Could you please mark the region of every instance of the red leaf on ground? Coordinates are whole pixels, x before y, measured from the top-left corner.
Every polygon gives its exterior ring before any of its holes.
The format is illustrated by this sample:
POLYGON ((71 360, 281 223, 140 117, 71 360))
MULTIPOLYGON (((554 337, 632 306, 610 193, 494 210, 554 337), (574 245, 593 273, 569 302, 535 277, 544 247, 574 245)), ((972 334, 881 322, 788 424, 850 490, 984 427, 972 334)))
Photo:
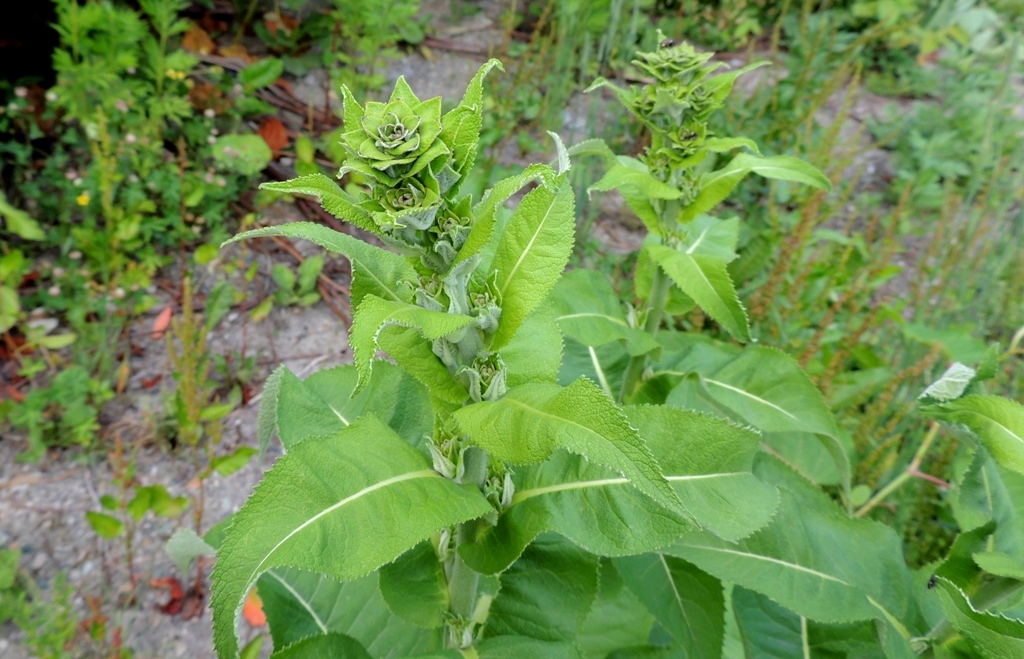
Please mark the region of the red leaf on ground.
POLYGON ((159 383, 162 379, 162 374, 159 374, 151 378, 145 378, 142 380, 142 384, 145 389, 149 389, 159 383))
POLYGON ((159 607, 160 611, 168 615, 174 615, 182 611, 183 602, 185 595, 184 589, 178 579, 173 577, 154 578, 150 582, 150 586, 154 588, 167 589, 170 591, 170 600, 165 604, 159 607))
POLYGON ((162 310, 155 320, 153 325, 151 337, 155 340, 161 339, 170 325, 172 314, 172 307, 169 305, 162 310))
POLYGON ((264 120, 260 125, 258 129, 259 134, 273 151, 276 156, 281 149, 288 145, 289 141, 287 130, 281 121, 275 117, 271 117, 264 120))

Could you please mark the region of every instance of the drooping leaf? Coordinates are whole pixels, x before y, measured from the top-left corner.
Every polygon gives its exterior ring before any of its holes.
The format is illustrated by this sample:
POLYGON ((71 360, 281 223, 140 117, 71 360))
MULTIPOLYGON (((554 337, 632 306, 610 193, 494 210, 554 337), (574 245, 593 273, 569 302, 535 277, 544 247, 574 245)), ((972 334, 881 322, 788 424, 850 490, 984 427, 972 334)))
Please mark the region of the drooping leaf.
POLYGON ((265 382, 257 417, 257 434, 260 456, 264 455, 278 429, 278 397, 282 380, 285 376, 286 371, 290 373, 285 365, 281 364, 272 372, 265 382))
POLYGON ((492 509, 476 487, 455 485, 430 468, 425 457, 373 416, 366 416, 331 437, 300 442, 271 469, 240 511, 219 550, 213 580, 214 639, 220 656, 237 656, 236 620, 246 593, 263 571, 288 566, 318 571, 341 580, 357 578, 394 559, 438 529, 478 517, 492 509), (403 513, 414 504, 418 513, 412 517, 403 513), (389 529, 387 535, 378 532, 382 525, 389 529))
POLYGON ((177 530, 168 540, 164 549, 184 576, 184 579, 188 577, 191 564, 198 556, 214 556, 215 548, 211 547, 207 542, 197 535, 193 529, 184 527, 177 530))
POLYGON ((656 350, 659 346, 656 340, 640 328, 630 327, 618 297, 605 277, 597 272, 580 268, 567 273, 557 284, 551 297, 557 312, 557 324, 567 335, 587 346, 600 346, 613 341, 623 340, 630 355, 640 355, 656 350))
POLYGON ((382 330, 390 326, 406 327, 415 329, 423 339, 432 340, 450 336, 476 322, 474 317, 429 310, 413 304, 387 300, 369 294, 357 308, 350 331, 350 341, 358 377, 355 392, 360 391, 370 379, 374 354, 379 347, 378 337, 382 330))
POLYGON ((591 607, 598 589, 598 559, 555 534, 543 534, 536 539, 513 565, 500 576, 500 591, 490 607, 486 630, 487 636, 518 635, 548 641, 572 641, 591 607))
POLYGON ((626 584, 674 639, 674 650, 694 659, 721 657, 724 632, 725 601, 721 582, 681 559, 656 553, 614 559, 614 563, 626 584))
POLYGON ((476 403, 458 410, 454 416, 471 441, 502 461, 517 464, 535 463, 545 459, 557 448, 563 448, 622 474, 635 487, 669 510, 682 511, 679 500, 663 477, 657 462, 622 412, 607 395, 591 382, 581 378, 566 388, 544 384, 524 385, 511 390, 501 400, 476 403))
POLYGON ((616 156, 614 161, 599 181, 590 186, 589 191, 606 191, 618 189, 625 186, 629 186, 637 192, 650 199, 679 199, 681 195, 680 190, 656 178, 649 173, 647 166, 637 159, 629 156, 616 156))
POLYGON ((944 611, 955 629, 970 641, 984 657, 994 659, 1013 659, 1024 655, 1024 621, 975 609, 963 591, 947 579, 939 577, 935 591, 944 611))
POLYGON ((527 317, 545 300, 560 277, 572 251, 575 220, 572 188, 563 175, 550 186, 542 184, 524 197, 510 219, 498 245, 491 269, 497 273, 496 285, 502 312, 499 326, 492 339, 491 350, 499 349, 511 340, 527 317))
POLYGON ((718 257, 702 255, 678 250, 662 245, 649 245, 646 250, 652 261, 658 264, 679 288, 696 302, 709 315, 732 335, 742 341, 750 341, 749 328, 746 313, 727 271, 727 260, 718 257))
POLYGON ((249 231, 234 237, 228 243, 250 238, 266 236, 285 236, 309 240, 333 252, 341 254, 350 260, 353 266, 353 279, 351 289, 351 300, 353 309, 358 308, 364 297, 372 295, 388 300, 407 302, 413 298, 410 287, 400 286, 398 282, 416 280, 417 274, 406 259, 396 254, 320 225, 307 222, 297 222, 288 224, 249 231))
POLYGON ((377 575, 370 575, 346 582, 336 581, 323 575, 294 568, 278 568, 269 571, 259 578, 258 586, 275 648, 285 647, 311 635, 338 632, 355 638, 375 657, 401 657, 438 650, 442 647, 442 629, 421 629, 390 612, 379 591, 377 575))
POLYGON ((1000 465, 1024 475, 1024 406, 1009 399, 996 396, 978 395, 969 395, 958 399, 925 408, 923 412, 930 416, 965 425, 972 430, 1000 465))
POLYGON ((431 542, 422 542, 392 562, 382 567, 379 572, 379 585, 381 594, 392 612, 420 627, 428 629, 443 626, 449 606, 449 595, 443 567, 431 542))
POLYGON ((687 560, 720 579, 760 592, 804 617, 825 622, 849 622, 872 619, 905 621, 909 604, 909 573, 903 560, 901 540, 892 529, 877 522, 850 519, 824 494, 774 458, 761 454, 755 464, 755 473, 760 479, 780 487, 781 501, 779 512, 765 528, 733 545, 702 531, 688 532, 666 552, 687 560))
POLYGON ((945 402, 961 397, 978 372, 956 361, 947 369, 939 379, 927 387, 918 399, 932 399, 939 402, 945 402))
MULTIPOLYGON (((984 549, 998 551, 1014 556, 1024 556, 1024 511, 1020 508, 1024 500, 1024 476, 1000 467, 983 447, 979 447, 962 477, 956 480, 950 499, 953 514, 963 533, 986 527, 992 521, 996 527, 984 533, 983 538, 992 537, 986 540, 984 549)), ((981 551, 983 547, 975 547, 970 553, 981 551)), ((955 550, 960 541, 959 537, 953 548, 955 550)))
POLYGON ((309 637, 276 651, 271 655, 271 659, 371 659, 371 656, 359 642, 348 636, 338 633, 331 633, 309 637))

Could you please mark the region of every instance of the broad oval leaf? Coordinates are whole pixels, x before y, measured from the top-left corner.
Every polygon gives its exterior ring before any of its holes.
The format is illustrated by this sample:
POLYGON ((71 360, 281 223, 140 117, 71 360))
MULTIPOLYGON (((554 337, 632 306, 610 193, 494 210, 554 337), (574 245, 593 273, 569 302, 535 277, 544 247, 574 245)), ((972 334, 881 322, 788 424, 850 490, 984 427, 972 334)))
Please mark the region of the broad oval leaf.
POLYGON ((357 578, 394 559, 436 530, 481 516, 492 509, 478 489, 454 484, 431 469, 425 457, 373 416, 366 416, 331 437, 300 442, 268 472, 236 517, 219 550, 213 579, 214 641, 220 657, 234 657, 239 652, 235 626, 246 594, 261 573, 285 565, 316 571, 344 580, 357 578), (404 514, 415 506, 417 515, 404 514), (379 533, 383 524, 389 533, 379 533))
MULTIPOLYGON (((437 414, 448 415, 460 408, 469 397, 468 391, 460 382, 453 378, 445 366, 432 351, 431 345, 424 340, 416 329, 397 326, 391 326, 383 329, 377 337, 377 345, 392 357, 400 367, 425 386, 429 395, 432 407, 437 414)), ((372 386, 366 389, 372 396, 372 386)))
POLYGON ((551 298, 557 311, 557 323, 565 334, 587 346, 597 347, 613 341, 623 340, 630 355, 642 355, 657 349, 659 345, 655 339, 641 329, 630 327, 617 295, 611 285, 602 274, 586 269, 569 271, 556 285, 551 298))
POLYGON ((393 562, 383 566, 379 571, 379 585, 382 596, 392 612, 420 627, 429 629, 443 626, 449 606, 449 594, 443 566, 431 542, 426 540, 401 556, 393 562))

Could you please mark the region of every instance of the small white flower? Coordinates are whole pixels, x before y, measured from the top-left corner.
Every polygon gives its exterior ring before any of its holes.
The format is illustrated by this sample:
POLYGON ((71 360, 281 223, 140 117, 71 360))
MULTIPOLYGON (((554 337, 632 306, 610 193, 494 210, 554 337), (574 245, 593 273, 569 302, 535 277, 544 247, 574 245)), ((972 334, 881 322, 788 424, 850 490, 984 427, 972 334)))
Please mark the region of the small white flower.
POLYGON ((214 118, 216 114, 213 108, 207 108, 204 112, 204 116, 210 119, 214 118))
POLYGON ((52 103, 56 102, 59 98, 57 92, 51 90, 47 92, 45 97, 47 101, 52 103))
POLYGON ((211 145, 216 144, 217 140, 218 139, 214 136, 211 135, 207 137, 207 143, 211 145))
POLYGON ((57 279, 63 278, 66 273, 64 269, 60 267, 55 267, 52 272, 52 276, 57 279))
POLYGON ((78 177, 73 180, 73 184, 76 186, 80 186, 84 183, 84 179, 80 177, 78 177))
POLYGON ((73 250, 67 255, 73 260, 77 260, 81 258, 82 257, 82 253, 78 250, 73 250))
POLYGON ((126 291, 121 287, 117 287, 113 292, 113 297, 116 299, 123 299, 126 295, 126 291))
POLYGON ((130 183, 138 183, 140 179, 137 175, 133 173, 134 174, 130 174, 127 178, 130 183))
POLYGON ((16 103, 12 102, 10 103, 9 103, 7 107, 7 111, 10 113, 16 113, 19 109, 16 103))
POLYGON ((14 90, 16 96, 20 98, 26 98, 28 94, 28 88, 21 86, 17 86, 14 90))
POLYGON ((53 297, 58 297, 61 293, 61 286, 55 285, 48 289, 48 293, 53 297))
POLYGON ((208 184, 213 184, 215 180, 215 178, 213 174, 208 172, 204 177, 204 181, 208 184))
POLYGON ((128 112, 128 106, 125 100, 122 99, 118 99, 115 104, 115 108, 121 112, 128 112))
POLYGON ((128 133, 125 137, 125 141, 129 144, 135 144, 137 140, 137 137, 133 134, 135 133, 128 133))
POLYGON ((126 69, 126 72, 131 75, 134 75, 136 72, 136 67, 132 66, 126 69))
POLYGON ((223 188, 226 187, 227 183, 225 179, 223 177, 219 177, 216 182, 217 182, 217 185, 223 188))
POLYGON ((212 128, 210 132, 211 132, 212 135, 219 135, 219 130, 216 128, 212 128))
POLYGON ((76 169, 72 168, 65 171, 65 178, 71 181, 73 181, 79 177, 78 173, 76 169))

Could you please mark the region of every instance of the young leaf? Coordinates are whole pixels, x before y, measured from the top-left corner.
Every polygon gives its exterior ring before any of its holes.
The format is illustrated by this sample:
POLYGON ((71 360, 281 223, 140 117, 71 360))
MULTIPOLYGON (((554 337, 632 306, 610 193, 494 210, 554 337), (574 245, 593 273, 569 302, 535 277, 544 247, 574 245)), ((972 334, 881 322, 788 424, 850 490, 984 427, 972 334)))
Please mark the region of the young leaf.
POLYGON ((631 355, 642 355, 657 349, 659 345, 655 339, 641 329, 629 326, 617 295, 605 277, 600 273, 583 269, 570 271, 556 284, 552 297, 558 315, 557 322, 562 331, 586 346, 599 346, 613 341, 624 340, 627 349, 631 355))
POLYGON ((674 641, 673 647, 685 656, 696 659, 721 657, 724 632, 725 601, 721 582, 681 559, 656 553, 648 553, 643 555, 614 559, 614 563, 626 584, 672 637, 674 641))
MULTIPOLYGON (((452 167, 459 174, 461 182, 472 167, 476 155, 482 121, 483 97, 483 79, 494 68, 505 71, 499 60, 489 59, 478 71, 470 82, 459 105, 441 118, 442 128, 441 139, 451 149, 454 162, 452 167)), ((459 182, 447 193, 451 199, 457 194, 459 182)))
MULTIPOLYGON (((331 179, 320 173, 316 173, 281 182, 268 182, 260 184, 260 189, 289 194, 299 194, 317 197, 322 207, 333 216, 372 233, 380 233, 380 229, 373 220, 370 212, 359 206, 356 200, 343 190, 331 179)), ((237 240, 246 234, 233 238, 237 240)))
POLYGON ((237 656, 236 622, 244 597, 261 573, 277 567, 290 566, 319 571, 342 580, 359 577, 402 554, 435 531, 482 515, 493 509, 476 487, 455 485, 430 468, 425 457, 373 416, 366 416, 331 437, 301 442, 277 462, 241 509, 220 548, 213 578, 214 637, 219 656, 237 656), (413 501, 417 502, 417 515, 409 516, 403 513, 413 501), (346 538, 346 542, 324 542, 324 538, 346 538), (383 524, 389 531, 384 536, 378 532, 383 524), (331 479, 322 478, 323 473, 331 473, 331 479))
POLYGON ((213 556, 216 550, 201 538, 190 528, 181 528, 172 535, 166 543, 165 550, 182 574, 184 579, 188 577, 191 564, 199 556, 213 556))
POLYGON ((977 611, 962 590, 946 579, 939 577, 936 592, 943 609, 955 629, 970 641, 984 657, 1011 659, 1024 655, 1024 622, 995 613, 977 611))
POLYGON ((257 449, 246 446, 241 446, 232 453, 215 457, 210 460, 210 467, 223 476, 229 475, 241 469, 248 463, 252 456, 258 453, 257 449))
POLYGON ((491 605, 485 630, 486 636, 518 635, 549 641, 572 641, 594 601, 598 586, 598 559, 554 534, 545 534, 537 538, 511 567, 501 575, 499 593, 491 605))
POLYGON ((449 606, 449 594, 443 566, 431 543, 427 541, 421 543, 401 556, 393 562, 382 567, 379 572, 379 585, 381 593, 390 610, 397 615, 420 627, 428 629, 443 626, 449 606))
POLYGON ((707 313, 733 336, 742 341, 750 341, 749 327, 746 313, 728 273, 726 259, 710 256, 703 256, 661 245, 649 245, 646 250, 651 260, 658 264, 673 281, 707 313))
POLYGON ((529 184, 540 181, 549 186, 554 184, 555 172, 549 165, 535 164, 529 166, 520 174, 501 180, 485 193, 482 199, 472 209, 473 225, 469 235, 453 263, 457 264, 474 256, 490 241, 496 224, 497 212, 508 199, 529 184))
POLYGON ((648 642, 655 620, 652 615, 625 584, 611 560, 603 559, 600 564, 599 576, 600 580, 598 596, 575 641, 588 657, 609 657, 616 649, 643 646, 648 642))
POLYGON ((551 186, 543 185, 533 190, 524 197, 510 219, 498 245, 491 269, 497 272, 496 284, 502 309, 501 321, 491 343, 491 350, 498 350, 510 341, 526 318, 545 300, 564 270, 572 250, 575 220, 572 188, 562 176, 551 186))
POLYGON ((590 381, 581 378, 566 388, 545 384, 524 385, 511 390, 499 401, 474 403, 457 411, 454 416, 471 441, 486 450, 498 460, 515 464, 535 463, 545 459, 557 448, 563 448, 622 474, 632 485, 667 509, 682 512, 681 503, 662 475, 657 462, 626 417, 608 396, 590 381))
POLYGON ((91 511, 86 512, 86 519, 95 532, 103 538, 111 539, 117 537, 123 533, 125 529, 123 522, 112 516, 102 513, 91 511))
POLYGON ((358 375, 356 393, 367 383, 371 374, 373 356, 379 347, 378 338, 383 329, 390 326, 398 326, 416 329, 423 339, 432 340, 449 336, 475 323, 476 319, 472 317, 429 310, 413 304, 386 300, 373 295, 368 295, 357 308, 350 331, 350 342, 358 375))
POLYGON ((381 248, 317 224, 306 222, 297 222, 288 224, 258 229, 242 233, 229 240, 225 244, 245 239, 266 236, 285 236, 309 240, 333 252, 341 254, 351 261, 353 268, 353 279, 351 289, 351 301, 353 310, 358 307, 365 296, 370 295, 399 302, 409 302, 412 298, 412 291, 408 287, 400 286, 399 282, 417 279, 417 273, 405 258, 381 248))
POLYGON ((280 649, 312 635, 334 632, 343 633, 359 641, 374 657, 391 656, 410 656, 442 649, 442 629, 427 630, 415 626, 390 612, 378 588, 378 576, 374 574, 341 583, 323 575, 292 568, 277 568, 264 573, 258 584, 274 645, 280 649))
POLYGON ((1000 465, 1024 475, 1024 407, 1014 401, 997 396, 977 395, 969 395, 959 399, 924 408, 923 412, 929 416, 965 425, 974 432, 1000 465))
POLYGON ((616 156, 614 162, 601 179, 590 187, 587 191, 607 191, 627 187, 649 199, 663 199, 670 200, 680 198, 681 193, 678 189, 663 182, 650 174, 646 165, 635 158, 627 156, 616 156))
POLYGON ((364 647, 351 637, 336 633, 312 636, 276 651, 271 655, 271 659, 373 659, 364 647))

